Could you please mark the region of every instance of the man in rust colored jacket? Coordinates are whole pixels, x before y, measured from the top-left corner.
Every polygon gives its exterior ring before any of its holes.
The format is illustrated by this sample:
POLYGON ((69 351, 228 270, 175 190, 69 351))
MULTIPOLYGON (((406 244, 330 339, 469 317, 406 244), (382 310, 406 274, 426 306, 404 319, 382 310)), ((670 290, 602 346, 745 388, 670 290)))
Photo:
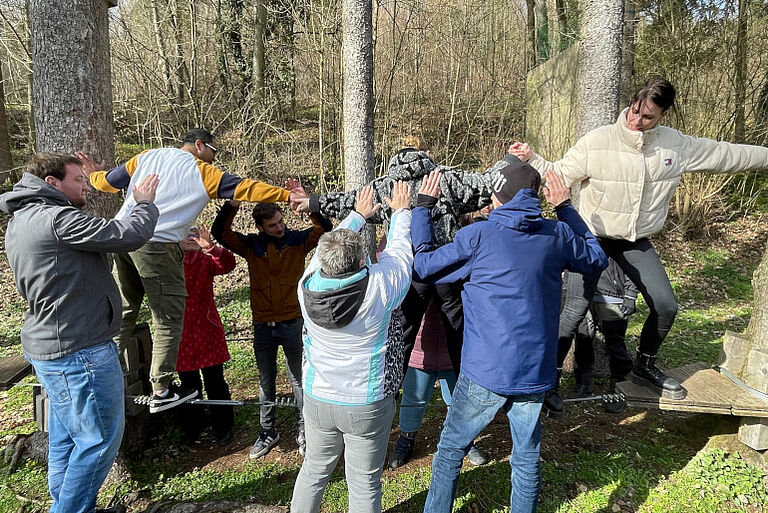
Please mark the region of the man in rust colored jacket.
MULTIPOLYGON (((223 205, 212 226, 212 234, 224 247, 245 258, 248 264, 250 279, 250 303, 253 317, 254 335, 253 345, 259 372, 261 402, 274 402, 276 394, 277 354, 278 346, 282 345, 287 365, 287 372, 298 408, 298 423, 296 440, 300 453, 304 455, 305 439, 301 410, 303 402, 302 382, 302 331, 303 323, 297 295, 298 282, 304 271, 306 255, 315 248, 321 235, 333 228, 329 220, 317 214, 311 214, 313 227, 303 230, 286 229, 281 209, 276 204, 262 203, 255 205, 252 214, 259 233, 245 235, 232 230, 231 225, 240 204, 236 201, 229 201, 223 205)), ((249 455, 252 460, 268 453, 281 438, 276 429, 274 406, 262 405, 260 412, 261 432, 249 455)))

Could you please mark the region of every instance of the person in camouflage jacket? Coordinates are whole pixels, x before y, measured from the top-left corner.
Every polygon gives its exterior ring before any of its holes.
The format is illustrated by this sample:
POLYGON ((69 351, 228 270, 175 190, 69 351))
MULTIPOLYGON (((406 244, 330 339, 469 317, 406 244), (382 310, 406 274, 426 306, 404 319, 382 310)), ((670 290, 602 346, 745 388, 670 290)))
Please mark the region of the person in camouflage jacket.
MULTIPOLYGON (((388 226, 392 212, 382 198, 391 196, 393 184, 397 181, 407 181, 411 186, 414 202, 423 177, 438 168, 442 174, 440 186, 443 194, 431 213, 435 228, 436 241, 439 246, 451 241, 455 233, 461 227, 460 220, 462 215, 477 211, 491 203, 491 184, 501 160, 483 173, 474 173, 436 164, 427 150, 405 147, 390 158, 387 175, 373 180, 369 185, 374 189, 374 201, 382 204, 381 209, 367 222, 388 226)), ((335 192, 310 196, 309 208, 312 212, 339 219, 345 218, 350 212, 354 211, 356 190, 347 192, 335 192)))
MULTIPOLYGON (((391 157, 386 175, 376 179, 369 184, 374 190, 374 203, 381 203, 381 209, 367 222, 388 226, 392 212, 383 198, 391 197, 393 185, 398 181, 405 181, 409 183, 413 192, 413 205, 423 178, 436 168, 441 171, 440 189, 443 193, 431 211, 435 234, 435 243, 438 247, 450 242, 461 226, 462 215, 477 211, 491 203, 492 183, 506 163, 501 160, 482 173, 474 173, 439 165, 432 158, 430 152, 414 139, 412 146, 408 145, 391 157)), ((408 361, 429 300, 433 298, 440 308, 440 313, 447 336, 448 350, 454 370, 458 376, 460 365, 464 318, 461 300, 462 283, 430 285, 414 280, 400 307, 399 319, 402 326, 405 369, 408 361)), ((310 196, 309 201, 309 211, 342 220, 355 209, 356 191, 336 192, 310 196)))

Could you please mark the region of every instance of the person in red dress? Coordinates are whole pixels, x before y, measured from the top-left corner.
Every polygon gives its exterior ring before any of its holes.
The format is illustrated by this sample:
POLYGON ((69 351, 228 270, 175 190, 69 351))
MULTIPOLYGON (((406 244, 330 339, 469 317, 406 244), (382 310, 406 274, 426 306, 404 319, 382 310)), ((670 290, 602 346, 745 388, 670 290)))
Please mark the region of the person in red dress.
MULTIPOLYGON (((176 367, 183 388, 198 390, 198 397, 202 396, 203 383, 207 399, 228 400, 232 398, 223 373, 223 363, 230 359, 223 327, 214 299, 213 284, 214 276, 226 274, 235 269, 235 258, 231 252, 213 243, 208 228, 202 225, 197 228, 193 227, 185 240, 180 243, 184 253, 184 267, 187 293, 183 328, 176 367)), ((211 406, 210 416, 212 428, 218 444, 222 446, 229 444, 233 439, 234 412, 232 406, 211 406)), ((188 439, 197 440, 204 426, 196 406, 188 405, 180 412, 183 432, 188 439)))

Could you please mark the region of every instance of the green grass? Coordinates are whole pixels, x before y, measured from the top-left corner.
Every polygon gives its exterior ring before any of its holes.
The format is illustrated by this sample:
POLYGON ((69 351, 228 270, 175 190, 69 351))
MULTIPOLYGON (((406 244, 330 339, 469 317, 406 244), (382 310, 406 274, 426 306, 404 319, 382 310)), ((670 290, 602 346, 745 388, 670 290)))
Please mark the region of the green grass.
MULTIPOLYGON (((736 432, 738 423, 733 418, 708 415, 684 415, 636 410, 617 416, 606 416, 598 405, 587 404, 575 408, 574 414, 559 422, 543 421, 541 513, 605 513, 622 506, 641 513, 678 512, 682 513, 737 512, 753 513, 768 509, 766 472, 733 454, 709 447, 708 442, 713 435, 736 432)), ((714 248, 688 251, 686 259, 665 260, 680 307, 676 322, 660 352, 661 365, 669 367, 700 361, 715 365, 721 346, 721 338, 726 330, 743 331, 750 319, 752 295, 751 276, 759 259, 714 248)), ((284 505, 289 502, 298 468, 297 460, 230 463, 227 468, 186 468, 182 463, 187 446, 182 445, 180 431, 170 423, 133 465, 133 480, 114 484, 101 490, 100 504, 136 491, 149 501, 203 501, 221 499, 284 505)), ((217 288, 221 316, 228 334, 231 359, 224 368, 237 398, 253 398, 258 396, 258 374, 251 344, 248 286, 217 288)), ((504 456, 511 448, 504 417, 499 418, 501 436, 487 436, 480 441, 481 447, 496 449, 496 459, 482 468, 464 467, 460 481, 454 511, 504 512, 508 510, 510 467, 504 456)), ((395 513, 422 512, 430 480, 429 457, 424 466, 412 465, 400 473, 383 473, 383 509, 395 513)), ((43 466, 24 464, 15 475, 6 476, 7 467, 0 467, 0 511, 14 511, 24 503, 17 494, 32 501, 28 510, 43 509, 48 501, 43 466)), ((18 339, 24 304, 10 300, 0 315, 0 354, 20 354, 18 339)), ((332 476, 323 498, 323 512, 346 511, 348 504, 343 465, 332 476)), ((236 429, 249 438, 260 430, 257 406, 236 408, 236 429)), ((18 387, 7 393, 0 407, 17 412, 31 402, 31 389, 18 387)), ((639 313, 631 319, 628 344, 636 344, 648 308, 641 299, 638 303, 639 313)), ((283 436, 293 432, 294 410, 278 409, 278 424, 283 436)), ((34 430, 31 414, 19 426, 0 432, 0 440, 6 440, 14 433, 34 430)), ((438 426, 445 410, 433 407, 426 411, 425 425, 438 426)), ((278 358, 281 375, 286 375, 283 356, 278 358)), ((434 391, 432 402, 441 402, 439 390, 434 391)), ((283 379, 280 392, 291 390, 283 379)))

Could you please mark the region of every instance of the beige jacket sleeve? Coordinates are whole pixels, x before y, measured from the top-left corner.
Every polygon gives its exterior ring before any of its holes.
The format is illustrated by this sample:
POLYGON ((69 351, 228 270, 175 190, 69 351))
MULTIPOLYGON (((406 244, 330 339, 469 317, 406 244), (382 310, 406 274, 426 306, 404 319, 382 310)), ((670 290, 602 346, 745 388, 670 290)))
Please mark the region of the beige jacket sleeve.
POLYGON ((588 178, 587 169, 587 145, 583 137, 576 144, 567 151, 563 158, 555 162, 548 161, 534 152, 528 162, 543 176, 544 173, 552 169, 559 173, 564 179, 566 187, 569 187, 588 178))
POLYGON ((718 141, 679 134, 683 138, 682 145, 682 152, 684 159, 683 172, 706 172, 733 173, 749 171, 768 170, 768 148, 761 146, 756 146, 718 141))

